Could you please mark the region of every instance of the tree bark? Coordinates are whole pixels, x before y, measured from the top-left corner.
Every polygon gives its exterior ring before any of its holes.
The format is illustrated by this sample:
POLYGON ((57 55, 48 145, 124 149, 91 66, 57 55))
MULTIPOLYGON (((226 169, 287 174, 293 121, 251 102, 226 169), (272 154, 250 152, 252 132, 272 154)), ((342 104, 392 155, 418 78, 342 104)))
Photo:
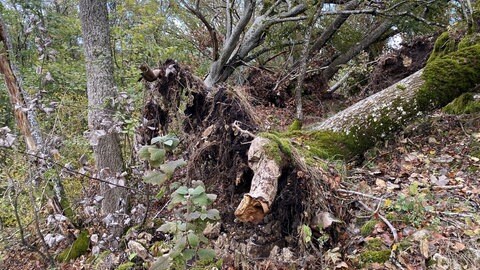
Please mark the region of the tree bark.
MULTIPOLYGON (((371 129, 379 128, 378 125, 391 123, 393 122, 400 123, 409 120, 409 118, 417 114, 415 97, 424 82, 422 78, 423 68, 408 77, 373 95, 361 101, 338 113, 324 121, 313 125, 308 128, 310 130, 328 130, 349 133, 355 131, 361 134, 371 133, 377 131, 371 129)), ((389 129, 386 125, 384 128, 389 129)))
POLYGON ((41 148, 43 144, 42 138, 35 117, 34 111, 28 108, 30 104, 28 101, 29 99, 27 94, 23 89, 16 73, 15 68, 9 61, 9 53, 12 47, 9 41, 7 30, 0 16, 0 73, 4 75, 5 82, 13 109, 17 125, 25 139, 28 151, 36 152, 41 148))
MULTIPOLYGON (((113 123, 113 109, 109 103, 116 95, 116 88, 114 83, 113 64, 110 43, 107 6, 106 0, 80 0, 80 15, 84 45, 84 51, 86 63, 88 106, 88 122, 90 131, 92 136, 98 136, 98 141, 92 145, 95 156, 96 165, 100 178, 111 182, 115 184, 121 184, 118 177, 123 169, 123 161, 118 136, 115 132, 111 130, 113 123)), ((105 214, 112 214, 118 212, 125 212, 127 193, 125 189, 120 187, 115 187, 111 188, 108 184, 101 183, 101 192, 104 198, 102 202, 102 212, 105 214)))

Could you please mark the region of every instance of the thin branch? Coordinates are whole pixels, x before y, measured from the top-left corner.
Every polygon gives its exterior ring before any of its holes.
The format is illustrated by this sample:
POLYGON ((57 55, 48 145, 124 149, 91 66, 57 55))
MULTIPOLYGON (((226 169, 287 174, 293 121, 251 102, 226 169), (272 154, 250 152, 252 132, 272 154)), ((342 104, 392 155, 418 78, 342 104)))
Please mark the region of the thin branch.
POLYGON ((356 195, 362 196, 368 198, 380 201, 385 201, 385 199, 371 195, 355 191, 342 189, 336 189, 336 191, 343 193, 351 194, 356 195))
POLYGON ((358 203, 368 211, 369 211, 378 216, 389 228, 392 233, 394 239, 394 243, 397 243, 398 241, 398 235, 397 231, 389 221, 383 216, 378 212, 378 209, 374 211, 374 210, 361 201, 358 201, 358 203))

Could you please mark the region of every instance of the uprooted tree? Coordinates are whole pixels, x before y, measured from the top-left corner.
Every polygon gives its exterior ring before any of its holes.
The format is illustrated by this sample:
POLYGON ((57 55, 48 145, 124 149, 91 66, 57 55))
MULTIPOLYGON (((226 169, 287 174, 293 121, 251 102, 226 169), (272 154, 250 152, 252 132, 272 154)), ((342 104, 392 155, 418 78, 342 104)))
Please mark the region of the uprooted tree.
MULTIPOLYGON (((266 222, 278 229, 276 238, 265 244, 264 255, 268 256, 270 251, 284 233, 297 235, 299 226, 305 224, 310 227, 328 229, 335 220, 346 218, 345 210, 333 195, 342 181, 331 167, 330 159, 348 160, 360 155, 373 145, 418 117, 447 104, 456 97, 477 87, 480 82, 480 44, 467 35, 463 41, 457 40, 450 52, 440 54, 442 38, 436 42, 434 53, 425 68, 335 115, 324 121, 312 125, 303 130, 295 130, 287 132, 263 132, 258 129, 258 120, 252 112, 248 98, 240 89, 220 88, 209 88, 186 68, 169 59, 161 66, 158 79, 152 82, 145 82, 148 95, 146 101, 143 126, 139 129, 139 143, 148 144, 151 139, 159 134, 173 131, 181 136, 186 146, 189 159, 188 179, 201 179, 209 186, 222 191, 223 199, 238 206, 234 212, 224 213, 226 220, 236 218, 242 221, 255 223, 266 222)), ((302 239, 283 240, 288 245, 299 245, 302 239)))

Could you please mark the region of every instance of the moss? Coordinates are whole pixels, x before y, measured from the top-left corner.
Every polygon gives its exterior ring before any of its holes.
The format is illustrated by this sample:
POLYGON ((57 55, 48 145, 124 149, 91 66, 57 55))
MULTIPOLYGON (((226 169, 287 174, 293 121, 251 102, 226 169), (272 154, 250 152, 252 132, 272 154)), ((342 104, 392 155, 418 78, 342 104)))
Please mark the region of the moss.
MULTIPOLYGON (((478 141, 473 141, 469 146, 470 152, 469 154, 474 157, 479 158, 480 158, 480 142, 478 141)), ((474 167, 476 168, 475 165, 474 167)))
POLYGON ((375 220, 369 220, 361 227, 360 231, 361 235, 365 237, 369 235, 373 232, 374 228, 377 223, 377 221, 375 220))
POLYGON ((398 84, 397 83, 396 88, 401 90, 405 90, 408 88, 404 85, 402 84, 398 84))
POLYGON ((456 41, 455 39, 451 37, 450 33, 447 31, 441 34, 436 40, 432 51, 427 62, 428 63, 432 61, 449 53, 456 51, 457 47, 456 41))
POLYGON ((474 33, 472 34, 466 35, 466 36, 462 38, 458 45, 458 49, 461 49, 472 46, 476 44, 480 44, 480 33, 474 33))
POLYGON ((480 50, 480 44, 467 47, 439 58, 427 64, 423 73, 423 77, 425 82, 417 94, 417 103, 420 110, 424 110, 436 108, 444 106, 457 97, 480 83, 480 50))
POLYGON ((383 263, 387 261, 389 259, 391 252, 390 250, 381 250, 379 251, 365 251, 360 254, 360 258, 361 262, 366 263, 383 263))
POLYGON ((381 239, 377 238, 372 238, 366 242, 366 249, 369 250, 374 250, 381 251, 384 245, 381 239))
POLYGON ((295 119, 291 125, 289 126, 288 131, 294 131, 301 130, 303 124, 301 120, 295 119))
POLYGON ((446 106, 443 109, 444 112, 451 114, 457 114, 455 115, 464 114, 469 114, 473 113, 480 112, 480 102, 479 100, 475 100, 474 95, 473 93, 465 93, 460 96, 451 102, 446 106))
POLYGON ((63 251, 57 256, 57 260, 61 262, 67 262, 73 259, 77 258, 86 253, 87 250, 89 246, 89 236, 87 231, 83 230, 69 248, 68 248, 63 251))
POLYGON ((117 269, 118 270, 125 270, 134 269, 135 264, 132 262, 127 262, 125 263, 124 263, 118 266, 117 269))
POLYGON ((286 162, 292 158, 293 154, 290 142, 287 138, 282 137, 281 133, 271 132, 273 133, 261 133, 260 136, 271 140, 272 142, 265 147, 266 152, 267 156, 275 160, 279 164, 286 162))

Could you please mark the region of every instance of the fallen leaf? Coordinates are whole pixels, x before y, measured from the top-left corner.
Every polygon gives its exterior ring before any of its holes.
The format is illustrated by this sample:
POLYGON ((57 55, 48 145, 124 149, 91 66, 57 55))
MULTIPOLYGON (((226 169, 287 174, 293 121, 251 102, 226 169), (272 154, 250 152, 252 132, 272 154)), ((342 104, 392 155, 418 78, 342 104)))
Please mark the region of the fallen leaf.
POLYGON ((419 245, 420 251, 420 253, 425 257, 423 258, 428 258, 429 256, 429 243, 427 239, 424 239, 420 241, 420 247, 419 245))
POLYGON ((466 247, 463 243, 459 242, 456 242, 453 246, 452 248, 457 251, 463 251, 466 247))

